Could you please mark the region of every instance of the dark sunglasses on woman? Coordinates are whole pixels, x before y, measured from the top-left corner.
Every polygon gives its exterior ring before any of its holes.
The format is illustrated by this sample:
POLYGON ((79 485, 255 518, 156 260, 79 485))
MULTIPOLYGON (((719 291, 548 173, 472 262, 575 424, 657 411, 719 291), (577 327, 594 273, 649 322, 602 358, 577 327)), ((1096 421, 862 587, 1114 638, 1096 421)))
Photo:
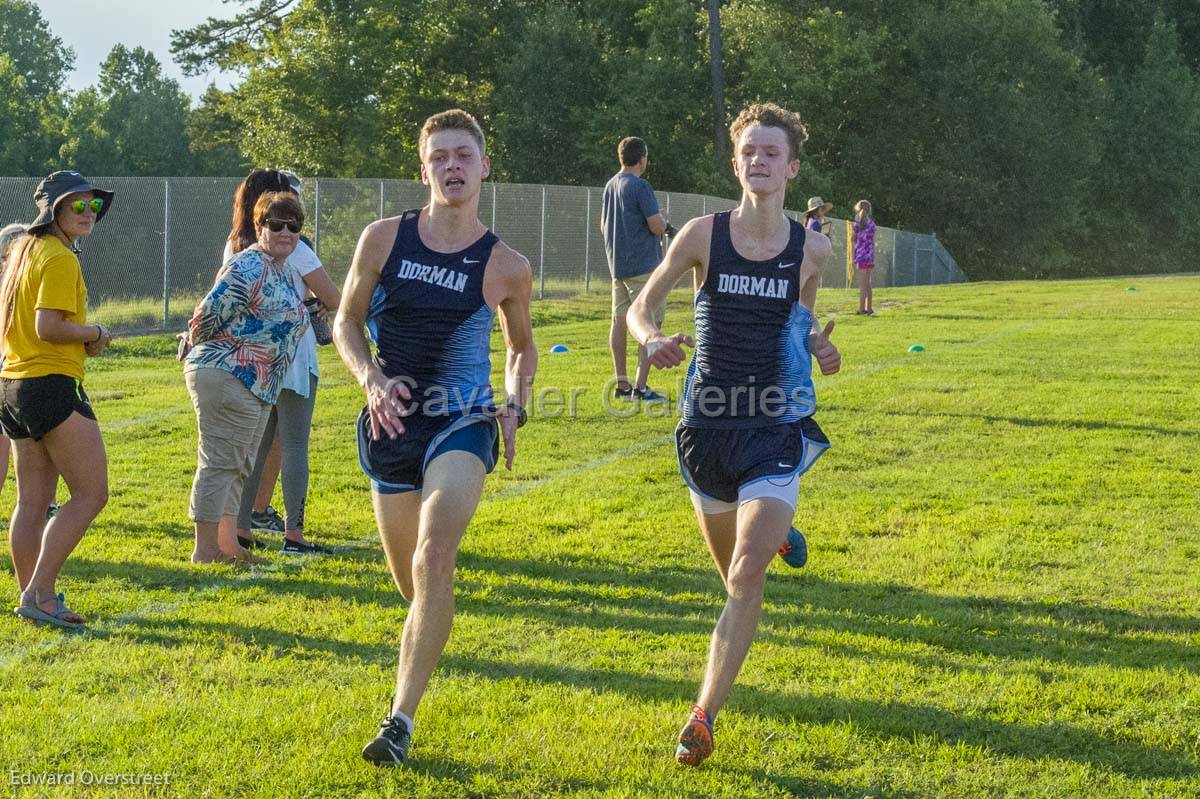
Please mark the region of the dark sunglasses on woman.
POLYGON ((265 221, 268 228, 271 232, 280 232, 286 226, 289 231, 296 234, 300 233, 302 227, 302 223, 293 219, 286 220, 274 218, 267 218, 265 221))

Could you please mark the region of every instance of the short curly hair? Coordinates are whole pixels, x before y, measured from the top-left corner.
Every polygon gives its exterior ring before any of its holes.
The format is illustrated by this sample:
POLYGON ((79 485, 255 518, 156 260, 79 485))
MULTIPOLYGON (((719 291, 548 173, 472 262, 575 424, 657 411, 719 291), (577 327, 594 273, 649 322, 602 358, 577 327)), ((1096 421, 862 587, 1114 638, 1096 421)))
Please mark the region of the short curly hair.
POLYGON ((433 115, 426 119, 420 131, 418 143, 418 153, 423 156, 427 140, 434 133, 441 130, 460 130, 469 134, 476 141, 481 155, 486 154, 484 134, 478 122, 473 115, 461 109, 455 108, 433 115))
POLYGON ((735 151, 741 134, 746 128, 756 125, 781 128, 787 136, 789 147, 789 160, 798 157, 802 146, 808 137, 807 129, 797 113, 785 109, 774 103, 764 102, 751 104, 741 111, 730 128, 731 140, 735 151))

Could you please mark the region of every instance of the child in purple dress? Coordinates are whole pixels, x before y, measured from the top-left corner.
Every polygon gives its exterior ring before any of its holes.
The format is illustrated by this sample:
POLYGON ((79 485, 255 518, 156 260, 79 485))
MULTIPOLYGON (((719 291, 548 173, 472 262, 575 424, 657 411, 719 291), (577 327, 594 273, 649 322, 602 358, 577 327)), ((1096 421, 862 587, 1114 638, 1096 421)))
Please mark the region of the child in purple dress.
POLYGON ((860 200, 855 206, 855 216, 852 227, 853 258, 858 277, 860 296, 858 314, 872 316, 876 315, 872 306, 873 299, 871 277, 874 265, 875 250, 874 243, 876 224, 872 217, 872 207, 868 200, 860 200))

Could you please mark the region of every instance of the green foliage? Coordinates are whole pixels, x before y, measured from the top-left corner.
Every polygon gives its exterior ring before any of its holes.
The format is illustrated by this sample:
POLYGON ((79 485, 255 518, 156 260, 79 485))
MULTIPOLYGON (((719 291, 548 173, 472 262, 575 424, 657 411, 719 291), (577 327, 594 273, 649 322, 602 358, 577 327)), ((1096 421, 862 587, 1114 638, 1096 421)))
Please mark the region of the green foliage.
POLYGON ((1159 14, 1155 19, 1143 60, 1127 81, 1116 83, 1115 112, 1111 117, 1104 171, 1096 180, 1102 201, 1100 219, 1122 220, 1105 240, 1105 251, 1125 271, 1153 271, 1165 262, 1177 269, 1186 267, 1200 242, 1195 220, 1200 217, 1200 79, 1183 61, 1175 26, 1159 14))
POLYGON ((61 90, 66 76, 72 69, 74 62, 74 52, 52 33, 36 4, 27 0, 0 0, 0 53, 8 53, 16 72, 23 77, 26 91, 35 99, 44 99, 61 90))
POLYGON ((241 122, 230 109, 231 93, 221 91, 211 84, 188 117, 187 136, 195 176, 243 176, 251 170, 250 160, 244 155, 241 145, 242 129, 241 122))

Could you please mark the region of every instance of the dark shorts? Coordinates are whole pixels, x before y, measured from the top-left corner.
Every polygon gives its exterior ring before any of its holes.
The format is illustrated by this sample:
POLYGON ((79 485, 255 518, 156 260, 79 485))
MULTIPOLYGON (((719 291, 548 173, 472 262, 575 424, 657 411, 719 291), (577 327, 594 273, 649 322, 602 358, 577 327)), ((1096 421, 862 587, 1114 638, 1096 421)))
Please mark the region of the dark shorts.
POLYGON ((764 479, 784 477, 790 478, 804 473, 831 444, 812 416, 793 423, 746 429, 714 429, 679 426, 676 431, 677 453, 681 475, 690 488, 703 497, 731 503, 738 501, 739 490, 745 486, 764 479))
POLYGON ((48 375, 41 377, 14 379, 0 378, 0 425, 10 438, 40 440, 49 432, 67 420, 74 411, 95 422, 96 417, 80 381, 65 375, 48 375))
POLYGON ((494 469, 499 456, 499 435, 498 424, 493 415, 481 410, 458 414, 430 416, 417 414, 403 418, 405 432, 394 439, 384 436, 377 440, 371 438, 368 414, 364 407, 357 422, 357 437, 360 466, 372 483, 375 493, 392 494, 422 490, 425 469, 436 456, 452 450, 460 450, 476 455, 489 473, 494 469))

